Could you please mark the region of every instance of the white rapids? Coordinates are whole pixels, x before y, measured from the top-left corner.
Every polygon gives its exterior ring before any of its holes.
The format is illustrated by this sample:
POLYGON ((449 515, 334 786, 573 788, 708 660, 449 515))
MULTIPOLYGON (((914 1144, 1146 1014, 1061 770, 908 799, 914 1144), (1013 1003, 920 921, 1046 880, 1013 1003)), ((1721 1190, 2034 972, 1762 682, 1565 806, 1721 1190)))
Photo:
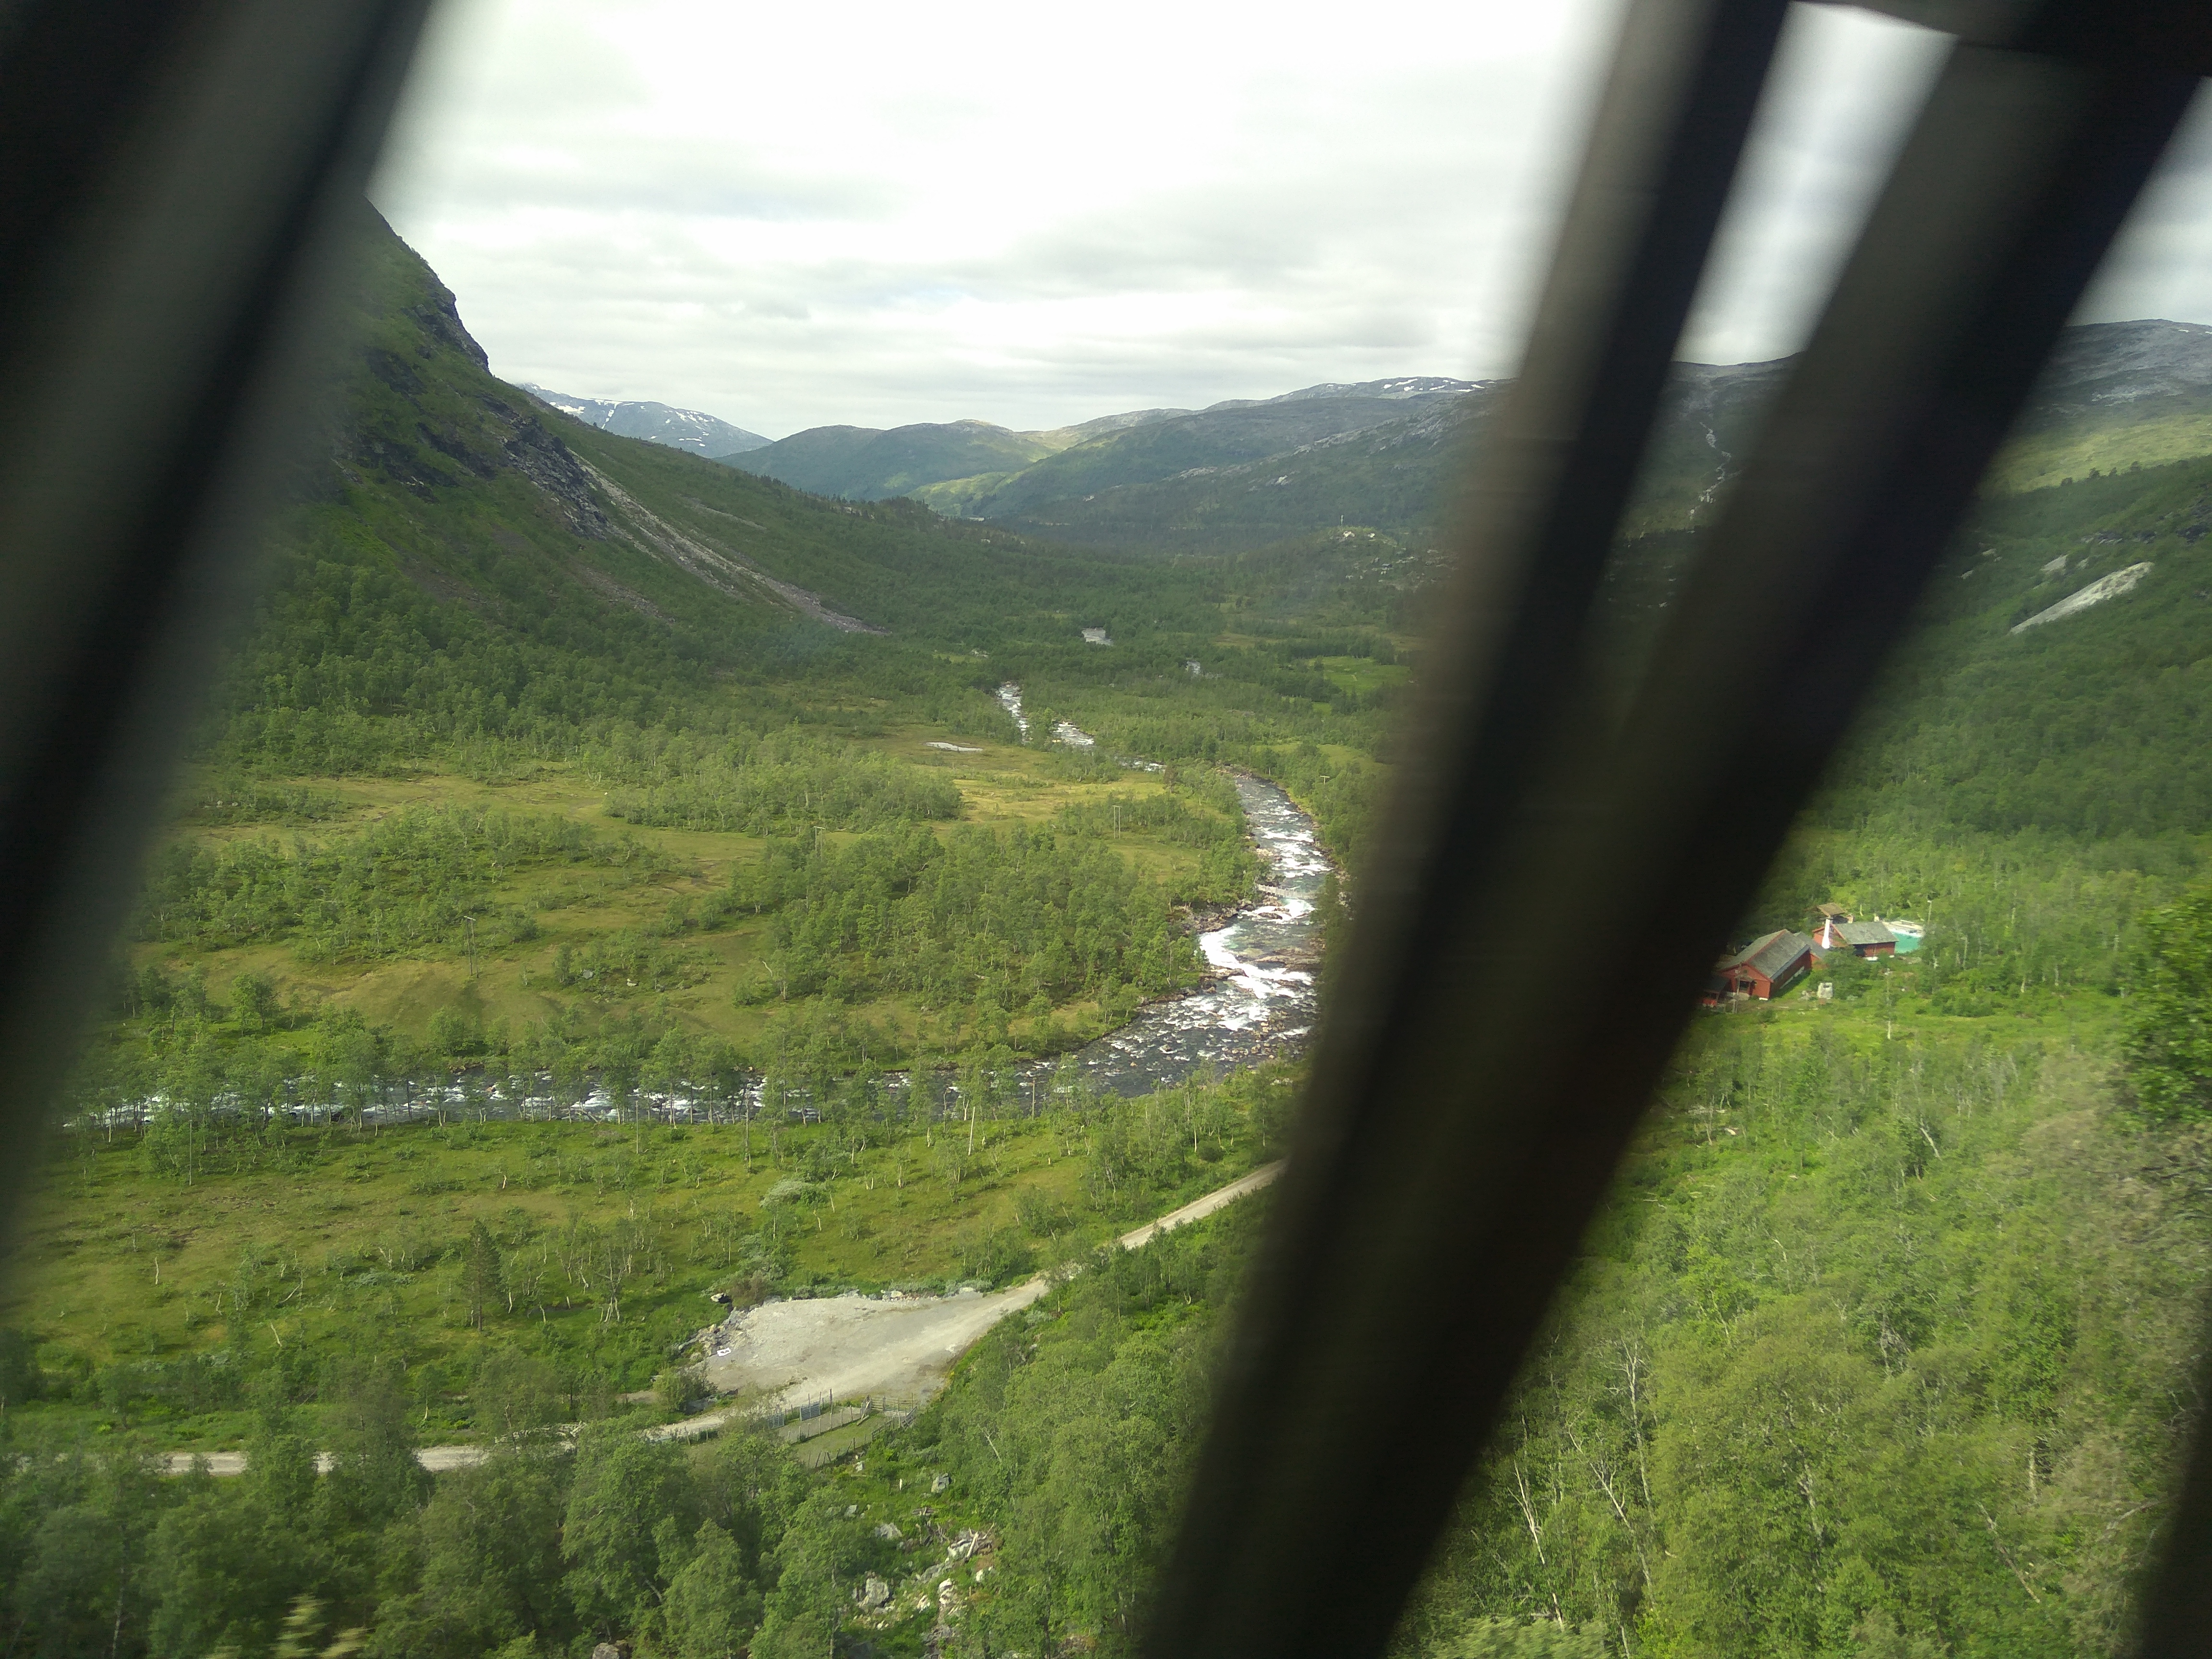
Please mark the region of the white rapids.
POLYGON ((1129 1024, 1085 1047, 1077 1058, 1093 1082, 1128 1096, 1180 1080, 1209 1064, 1224 1071, 1295 1047, 1310 1033, 1316 1004, 1315 911, 1330 868, 1312 821, 1273 784, 1243 775, 1235 778, 1255 848, 1268 868, 1259 884, 1259 902, 1199 938, 1199 946, 1212 973, 1212 982, 1190 995, 1145 1007, 1129 1024))
MULTIPOLYGON (((1210 1068, 1224 1073, 1298 1048, 1310 1033, 1318 996, 1315 972, 1320 945, 1313 917, 1330 868, 1313 821, 1277 786, 1250 775, 1233 775, 1254 847, 1267 868, 1258 886, 1258 900, 1197 941, 1208 969, 1208 983, 1188 995, 1143 1007, 1128 1024, 1084 1047, 1073 1058, 1091 1084, 1125 1096, 1139 1095, 1210 1068)), ((1000 684, 994 695, 1027 742, 1031 728, 1018 683, 1000 684)), ((1051 735, 1070 748, 1093 748, 1096 738, 1062 720, 1051 735)), ((1020 1067, 1023 1077, 1041 1079, 1057 1067, 1045 1060, 1020 1067)), ((1158 772, 1160 763, 1123 757, 1121 765, 1158 772)))

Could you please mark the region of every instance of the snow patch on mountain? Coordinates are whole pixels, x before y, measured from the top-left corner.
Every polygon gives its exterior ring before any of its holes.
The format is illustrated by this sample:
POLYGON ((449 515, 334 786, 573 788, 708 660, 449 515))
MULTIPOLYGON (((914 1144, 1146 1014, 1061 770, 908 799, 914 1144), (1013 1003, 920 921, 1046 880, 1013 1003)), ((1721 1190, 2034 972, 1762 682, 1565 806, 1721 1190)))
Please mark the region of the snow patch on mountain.
POLYGON ((717 459, 766 447, 773 441, 700 411, 677 408, 653 401, 612 401, 576 397, 524 382, 520 388, 550 408, 614 435, 636 438, 717 459))

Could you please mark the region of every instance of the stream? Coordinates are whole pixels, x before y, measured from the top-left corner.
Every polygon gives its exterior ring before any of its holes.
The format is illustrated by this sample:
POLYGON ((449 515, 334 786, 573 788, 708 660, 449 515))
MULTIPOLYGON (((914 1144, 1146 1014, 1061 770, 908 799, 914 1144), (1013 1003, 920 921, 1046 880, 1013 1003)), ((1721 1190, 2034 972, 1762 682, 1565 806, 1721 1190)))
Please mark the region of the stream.
POLYGON ((1223 1073, 1297 1049, 1310 1032, 1316 1004, 1317 902, 1329 868, 1312 821, 1275 785, 1241 774, 1235 776, 1251 839, 1264 864, 1256 901, 1199 939, 1211 981, 1188 995, 1144 1006, 1131 1023, 1079 1049, 1074 1058, 1095 1086, 1129 1097, 1175 1083, 1210 1066, 1223 1073))
MULTIPOLYGON (((1074 1060, 1093 1087, 1128 1097, 1140 1095, 1211 1068, 1221 1073, 1297 1049, 1310 1032, 1316 1006, 1317 903, 1329 869, 1314 822, 1277 786, 1247 775, 1235 774, 1249 836, 1265 866, 1255 901, 1198 939, 1208 970, 1208 982, 1188 995, 1145 1006, 1130 1023, 1076 1051, 1074 1060)), ((1030 729, 1019 687, 1009 682, 994 693, 1026 740, 1030 729)), ((1073 748, 1094 748, 1096 739, 1065 720, 1056 723, 1053 735, 1073 748)), ((1050 1060, 1023 1067, 1024 1081, 1058 1067, 1050 1060)), ((1124 760, 1132 769, 1159 771, 1158 763, 1124 760)))

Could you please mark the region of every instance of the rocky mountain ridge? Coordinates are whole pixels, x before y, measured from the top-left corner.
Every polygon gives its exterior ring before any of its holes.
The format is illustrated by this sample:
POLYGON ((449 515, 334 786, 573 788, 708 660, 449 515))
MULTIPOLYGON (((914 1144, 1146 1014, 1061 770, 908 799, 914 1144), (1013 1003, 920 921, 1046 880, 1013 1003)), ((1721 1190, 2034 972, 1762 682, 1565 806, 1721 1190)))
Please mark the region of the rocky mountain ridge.
MULTIPOLYGON (((939 512, 994 520, 1028 533, 1110 546, 1229 550, 1255 547, 1341 524, 1363 525, 1418 541, 1448 519, 1469 451, 1511 381, 1465 382, 1438 379, 1306 389, 1261 405, 1228 404, 1066 450, 1012 478, 960 479, 911 492, 939 512), (1320 413, 1352 407, 1345 393, 1367 399, 1354 417, 1276 447, 1261 441, 1237 454, 1227 426, 1246 410, 1305 402, 1320 413)), ((2003 494, 2212 453, 2212 327, 2157 319, 2069 328, 1986 489, 2003 494)), ((1631 536, 1692 529, 1706 520, 1753 442, 1761 415, 1795 360, 1727 364, 1675 364, 1625 529, 1631 536)))
POLYGON ((652 401, 610 401, 575 397, 525 382, 520 388, 550 408, 614 435, 638 438, 717 459, 766 447, 773 441, 701 411, 678 408, 652 401))

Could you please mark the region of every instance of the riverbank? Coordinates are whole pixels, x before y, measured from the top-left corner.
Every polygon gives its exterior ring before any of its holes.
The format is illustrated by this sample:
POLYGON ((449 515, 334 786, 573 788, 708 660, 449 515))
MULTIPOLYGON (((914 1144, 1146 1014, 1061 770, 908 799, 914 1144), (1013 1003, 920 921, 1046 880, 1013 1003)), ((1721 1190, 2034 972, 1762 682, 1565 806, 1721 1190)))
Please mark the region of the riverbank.
POLYGON ((1138 1222, 1215 1190, 1273 1155, 1295 1092, 1290 1067, 1273 1066, 1137 1101, 1082 1095, 1003 1101, 960 1123, 838 1114, 828 1122, 750 1126, 705 1127, 531 1121, 301 1129, 229 1142, 189 1183, 163 1171, 139 1137, 79 1138, 59 1148, 23 1221, 3 1297, 0 1360, 30 1365, 32 1402, 10 1382, 8 1412, 58 1418, 90 1434, 134 1428, 172 1446, 237 1444, 257 1388, 313 1400, 331 1363, 366 1348, 404 1368, 424 1433, 465 1438, 476 1429, 475 1380, 495 1358, 555 1366, 576 1399, 647 1389, 715 1313, 710 1292, 749 1301, 997 1290, 1089 1252, 1138 1222))
MULTIPOLYGON (((1040 1088, 1066 1086, 1068 1064, 1089 1086, 1128 1097, 1211 1069, 1214 1073, 1298 1053, 1311 1027, 1321 943, 1315 911, 1331 868, 1313 820, 1278 786, 1249 773, 1230 771, 1244 816, 1247 839, 1264 865, 1258 892, 1241 903, 1190 917, 1206 975, 1193 991, 1137 1005, 1127 1020, 1092 1040, 1007 1067, 992 1083, 1036 1097, 1040 1088)), ((374 1088, 309 1074, 270 1080, 258 1104, 220 1094, 194 1108, 213 1119, 248 1115, 312 1127, 349 1120, 378 1127, 408 1123, 518 1120, 717 1126, 771 1120, 816 1121, 819 1109, 806 1081, 734 1065, 706 1088, 696 1079, 654 1088, 644 1073, 563 1079, 552 1070, 502 1071, 488 1059, 427 1076, 386 1078, 374 1088)), ((70 1120, 74 1129, 144 1131, 169 1103, 158 1094, 102 1107, 70 1120)), ((931 1072, 925 1094, 933 1116, 960 1114, 956 1066, 931 1072)), ((900 1068, 876 1074, 878 1088, 910 1095, 916 1073, 900 1068)))

